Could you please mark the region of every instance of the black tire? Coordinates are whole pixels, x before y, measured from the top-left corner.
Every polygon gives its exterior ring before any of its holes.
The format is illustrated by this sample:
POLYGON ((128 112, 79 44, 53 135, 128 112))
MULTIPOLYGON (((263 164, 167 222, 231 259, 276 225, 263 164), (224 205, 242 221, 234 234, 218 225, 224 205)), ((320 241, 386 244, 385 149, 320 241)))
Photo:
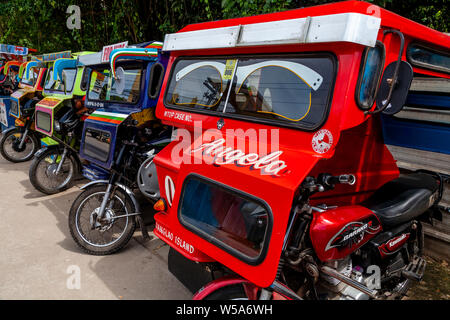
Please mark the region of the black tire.
POLYGON ((246 294, 245 293, 243 286, 240 284, 235 284, 227 286, 218 289, 218 290, 214 291, 210 294, 203 299, 205 300, 248 300, 248 298, 246 294))
MULTIPOLYGON (((15 163, 25 162, 31 159, 34 155, 40 148, 40 143, 37 137, 33 132, 29 132, 27 141, 31 143, 32 147, 31 152, 30 151, 22 157, 15 157, 9 153, 8 148, 5 148, 5 144, 11 140, 11 139, 15 139, 13 136, 20 133, 21 137, 23 133, 23 129, 19 128, 14 128, 13 130, 9 131, 2 135, 0 142, 0 154, 8 161, 15 163)), ((19 151, 11 150, 19 154, 25 151, 26 149, 19 151)))
MULTIPOLYGON (((88 234, 83 234, 81 223, 81 217, 83 208, 82 206, 88 205, 88 201, 90 201, 97 197, 99 201, 95 203, 100 203, 103 198, 107 185, 94 185, 81 193, 75 200, 71 206, 68 219, 69 229, 72 237, 77 245, 85 252, 91 255, 107 255, 112 254, 122 249, 129 241, 132 237, 136 228, 136 221, 134 216, 124 218, 120 218, 110 224, 112 226, 107 231, 111 230, 112 235, 114 226, 119 222, 123 224, 126 219, 126 224, 119 238, 118 238, 109 244, 94 244, 91 236, 91 230, 88 234), (91 237, 90 240, 86 238, 91 237)), ((122 189, 116 189, 113 196, 115 200, 120 199, 119 204, 126 208, 126 212, 131 213, 136 212, 136 208, 128 195, 122 189)), ((100 230, 96 229, 92 231, 97 235, 102 234, 100 230)), ((115 216, 125 214, 125 210, 124 212, 119 211, 115 216)), ((90 210, 87 210, 83 213, 89 213, 90 210)), ((89 225, 83 229, 89 228, 89 225)))
MULTIPOLYGON (((37 156, 35 156, 31 164, 29 171, 29 178, 31 183, 35 189, 45 194, 49 195, 58 193, 63 191, 69 188, 72 183, 74 178, 78 171, 78 167, 77 163, 72 154, 68 154, 64 162, 67 169, 62 171, 61 178, 69 169, 68 177, 60 184, 53 186, 45 185, 43 179, 47 179, 50 181, 52 180, 52 176, 48 175, 47 172, 41 172, 45 167, 47 159, 56 156, 56 160, 62 154, 63 150, 59 148, 49 148, 37 156)), ((55 180, 56 176, 53 176, 53 180, 55 180)), ((49 165, 47 163, 47 170, 49 165)))

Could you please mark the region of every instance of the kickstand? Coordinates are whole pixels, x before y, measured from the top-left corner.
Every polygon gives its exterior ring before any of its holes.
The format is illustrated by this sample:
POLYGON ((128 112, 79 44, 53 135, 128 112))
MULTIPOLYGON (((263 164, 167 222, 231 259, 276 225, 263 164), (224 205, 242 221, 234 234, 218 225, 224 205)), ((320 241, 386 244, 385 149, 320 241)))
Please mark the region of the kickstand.
POLYGON ((143 238, 144 241, 148 241, 150 238, 147 228, 141 216, 139 215, 137 216, 136 217, 141 230, 143 238))

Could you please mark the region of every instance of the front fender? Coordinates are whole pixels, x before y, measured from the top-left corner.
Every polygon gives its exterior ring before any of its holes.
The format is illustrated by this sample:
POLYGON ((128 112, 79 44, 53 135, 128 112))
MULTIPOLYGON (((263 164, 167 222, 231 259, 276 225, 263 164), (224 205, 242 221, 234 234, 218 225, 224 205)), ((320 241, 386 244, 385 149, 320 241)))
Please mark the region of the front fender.
POLYGON ((259 288, 255 285, 249 281, 241 277, 233 275, 225 276, 219 279, 213 281, 209 283, 203 287, 193 296, 193 300, 204 300, 208 296, 214 292, 224 287, 233 285, 242 284, 243 287, 249 300, 257 300, 257 292, 259 288))
POLYGON ((59 145, 52 145, 48 146, 45 146, 38 150, 34 155, 35 158, 38 158, 39 157, 46 152, 47 152, 47 150, 59 148, 59 145))
MULTIPOLYGON (((23 127, 12 127, 7 129, 3 131, 2 130, 2 135, 5 136, 6 136, 6 134, 14 130, 19 130, 23 127)), ((22 132, 21 130, 20 132, 22 132)))
MULTIPOLYGON (((57 149, 61 150, 64 149, 64 145, 58 144, 52 144, 44 146, 35 153, 34 157, 37 158, 49 150, 53 149, 57 149)), ((79 155, 69 148, 68 149, 68 156, 73 158, 75 162, 76 168, 75 167, 76 172, 80 172, 80 171, 82 167, 81 161, 78 156, 79 155)))
MULTIPOLYGON (((115 183, 116 187, 117 186, 125 192, 130 198, 133 203, 134 207, 135 205, 136 212, 141 212, 139 204, 133 193, 131 189, 130 189, 124 185, 119 183, 115 183)), ((92 181, 82 186, 80 189, 83 190, 89 187, 99 185, 105 185, 109 184, 109 180, 95 180, 97 181, 92 181)))

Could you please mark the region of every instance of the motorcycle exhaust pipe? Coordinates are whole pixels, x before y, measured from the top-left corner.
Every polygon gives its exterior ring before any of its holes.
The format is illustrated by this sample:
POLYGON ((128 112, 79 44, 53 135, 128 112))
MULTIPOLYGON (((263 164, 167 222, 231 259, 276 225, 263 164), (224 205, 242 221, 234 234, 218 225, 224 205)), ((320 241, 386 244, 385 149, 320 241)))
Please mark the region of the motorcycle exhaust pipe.
POLYGON ((375 299, 377 298, 376 291, 370 289, 366 286, 355 280, 351 279, 351 278, 346 276, 327 266, 323 266, 320 270, 325 274, 329 276, 333 277, 354 288, 375 299))

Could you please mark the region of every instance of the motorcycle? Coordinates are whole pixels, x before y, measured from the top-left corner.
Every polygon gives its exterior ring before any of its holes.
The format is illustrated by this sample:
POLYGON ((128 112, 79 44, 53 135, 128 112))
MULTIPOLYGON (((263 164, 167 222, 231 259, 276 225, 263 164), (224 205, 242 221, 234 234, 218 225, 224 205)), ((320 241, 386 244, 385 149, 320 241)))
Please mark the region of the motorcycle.
POLYGON ((423 222, 442 218, 438 203, 442 197, 444 176, 424 170, 401 175, 393 156, 385 145, 380 114, 394 116, 404 107, 414 73, 432 77, 449 78, 448 69, 443 62, 450 47, 450 36, 417 24, 383 9, 364 2, 349 1, 270 14, 187 26, 178 33, 166 35, 163 49, 171 55, 156 114, 164 124, 179 128, 177 138, 154 157, 160 190, 160 198, 155 206, 155 234, 170 246, 169 270, 195 293, 194 299, 349 299, 353 300, 402 298, 412 284, 422 279, 427 264, 423 256, 423 222), (271 32, 276 24, 277 33, 271 32))
MULTIPOLYGON (((77 58, 62 58, 56 60, 47 75, 44 87, 44 98, 35 104, 35 130, 45 137, 41 140, 43 147, 35 153, 29 171, 30 182, 36 190, 46 194, 54 194, 65 190, 69 188, 75 176, 80 172, 82 167, 78 152, 83 121, 88 110, 84 104, 84 97, 86 93, 86 80, 89 74, 90 69, 77 65, 77 58)), ((92 54, 88 52, 73 54, 75 57, 92 54)))
POLYGON ((30 160, 41 147, 40 141, 43 136, 35 130, 34 123, 35 122, 34 115, 35 106, 39 101, 43 99, 44 83, 47 71, 53 64, 56 59, 71 57, 71 52, 61 52, 34 56, 31 61, 25 63, 19 72, 21 79, 18 89, 11 94, 9 115, 15 119, 15 127, 11 127, 5 131, 0 142, 0 152, 5 159, 11 162, 24 162, 30 160))
POLYGON ((68 221, 71 235, 77 245, 84 251, 93 255, 105 255, 117 252, 129 242, 138 224, 144 237, 148 237, 139 202, 134 194, 134 190, 139 188, 147 199, 151 200, 159 196, 157 180, 152 159, 171 139, 171 129, 162 125, 154 116, 154 109, 158 97, 165 66, 167 62, 165 56, 160 53, 161 44, 156 42, 139 44, 134 48, 113 49, 109 54, 110 68, 103 64, 91 65, 92 70, 89 82, 86 104, 99 107, 84 122, 80 152, 80 156, 90 163, 83 168, 83 175, 93 181, 80 188, 84 191, 76 198, 71 207, 68 221))

